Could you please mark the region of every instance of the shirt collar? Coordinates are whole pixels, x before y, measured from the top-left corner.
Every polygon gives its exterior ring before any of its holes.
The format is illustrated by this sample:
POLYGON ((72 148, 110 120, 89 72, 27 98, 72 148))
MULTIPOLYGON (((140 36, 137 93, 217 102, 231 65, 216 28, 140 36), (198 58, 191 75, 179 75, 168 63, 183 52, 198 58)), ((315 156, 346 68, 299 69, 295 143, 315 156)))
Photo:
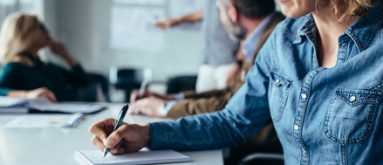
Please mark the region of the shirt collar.
MULTIPOLYGON (((351 38, 356 44, 360 51, 362 51, 367 48, 371 39, 376 33, 376 32, 383 24, 383 4, 379 1, 370 9, 367 15, 359 19, 352 25, 346 30, 344 34, 340 36, 340 39, 347 36, 351 38)), ((302 26, 298 30, 294 39, 293 43, 301 43, 302 37, 306 35, 307 37, 313 36, 314 32, 316 32, 316 27, 314 19, 312 14, 308 14, 304 19, 302 26)))
POLYGON ((383 4, 379 1, 371 8, 366 16, 362 17, 358 20, 350 27, 346 30, 345 34, 349 36, 355 43, 358 47, 360 51, 366 50, 369 44, 370 46, 371 39, 375 36, 377 31, 382 27, 383 23, 383 4))
POLYGON ((242 49, 242 53, 243 53, 245 57, 247 62, 251 62, 252 59, 254 54, 255 48, 257 47, 259 40, 261 37, 264 31, 271 20, 271 19, 274 14, 275 13, 272 13, 265 17, 258 26, 258 27, 254 29, 250 35, 248 36, 244 42, 243 48, 242 49))

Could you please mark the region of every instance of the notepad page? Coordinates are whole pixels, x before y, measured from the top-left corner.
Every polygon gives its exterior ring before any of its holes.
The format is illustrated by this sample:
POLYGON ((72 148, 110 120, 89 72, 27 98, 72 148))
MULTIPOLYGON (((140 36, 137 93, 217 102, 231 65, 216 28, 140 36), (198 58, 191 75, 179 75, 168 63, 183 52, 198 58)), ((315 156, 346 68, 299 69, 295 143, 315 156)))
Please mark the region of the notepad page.
POLYGON ((101 110, 104 106, 95 104, 75 102, 69 102, 53 103, 45 101, 35 100, 34 101, 30 101, 28 107, 30 108, 39 110, 44 111, 50 111, 54 110, 55 111, 71 113, 90 113, 101 110))
POLYGON ((91 165, 132 165, 151 164, 166 163, 191 161, 190 157, 182 154, 175 151, 170 150, 148 151, 143 151, 122 155, 113 155, 109 154, 103 159, 103 153, 99 150, 87 150, 85 151, 76 151, 76 157, 80 157, 82 159, 86 159, 80 162, 87 162, 91 165))

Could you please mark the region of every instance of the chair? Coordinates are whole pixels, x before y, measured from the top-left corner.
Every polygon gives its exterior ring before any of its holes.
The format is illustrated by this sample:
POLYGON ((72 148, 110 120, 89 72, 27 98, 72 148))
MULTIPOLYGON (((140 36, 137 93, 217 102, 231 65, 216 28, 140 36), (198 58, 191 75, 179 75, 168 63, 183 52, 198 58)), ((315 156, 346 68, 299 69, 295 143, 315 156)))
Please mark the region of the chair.
POLYGON ((195 88, 197 79, 197 76, 195 75, 186 75, 182 76, 176 76, 168 79, 166 84, 167 88, 166 93, 168 94, 172 94, 179 93, 185 91, 193 90, 194 92, 195 88))
POLYGON ((110 67, 110 72, 109 79, 112 85, 117 89, 123 90, 125 95, 124 101, 129 103, 131 91, 139 89, 142 90, 146 89, 149 83, 152 79, 152 72, 150 68, 141 69, 137 68, 124 68, 112 67, 111 69, 110 67))
POLYGON ((240 165, 277 165, 283 165, 284 163, 283 155, 282 154, 278 154, 260 153, 255 153, 245 157, 239 164, 240 165))

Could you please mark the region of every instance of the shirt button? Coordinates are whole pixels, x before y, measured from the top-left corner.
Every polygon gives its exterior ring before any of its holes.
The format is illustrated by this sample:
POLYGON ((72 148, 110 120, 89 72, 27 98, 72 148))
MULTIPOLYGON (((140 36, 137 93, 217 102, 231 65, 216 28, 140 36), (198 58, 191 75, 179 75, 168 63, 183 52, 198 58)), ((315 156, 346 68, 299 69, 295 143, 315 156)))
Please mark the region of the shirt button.
POLYGON ((278 84, 282 81, 278 79, 273 82, 277 85, 280 85, 278 84))
POLYGON ((350 102, 352 102, 356 101, 356 97, 355 96, 351 96, 349 99, 350 102))
POLYGON ((307 94, 306 93, 302 93, 301 96, 302 99, 306 99, 307 98, 307 94))
POLYGON ((302 149, 302 153, 305 154, 307 153, 306 149, 302 149))
POLYGON ((299 126, 295 124, 294 126, 294 130, 297 130, 295 131, 299 130, 299 126))

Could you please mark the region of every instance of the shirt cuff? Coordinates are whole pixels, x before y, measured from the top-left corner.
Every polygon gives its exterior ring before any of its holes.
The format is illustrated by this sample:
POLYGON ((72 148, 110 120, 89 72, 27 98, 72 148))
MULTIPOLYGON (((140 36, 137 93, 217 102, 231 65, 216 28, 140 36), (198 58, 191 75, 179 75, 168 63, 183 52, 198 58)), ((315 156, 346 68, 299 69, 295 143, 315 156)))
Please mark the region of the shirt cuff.
POLYGON ((185 95, 183 93, 179 93, 174 95, 173 95, 175 100, 184 100, 185 99, 185 95))
POLYGON ((168 101, 163 104, 160 109, 160 113, 164 116, 168 115, 167 114, 176 103, 176 101, 174 100, 170 101, 168 101))
POLYGON ((171 143, 169 136, 168 136, 171 131, 170 131, 168 126, 167 123, 163 122, 157 122, 153 123, 149 123, 150 133, 150 141, 148 147, 149 149, 156 150, 170 148, 169 143, 170 141, 171 143))

